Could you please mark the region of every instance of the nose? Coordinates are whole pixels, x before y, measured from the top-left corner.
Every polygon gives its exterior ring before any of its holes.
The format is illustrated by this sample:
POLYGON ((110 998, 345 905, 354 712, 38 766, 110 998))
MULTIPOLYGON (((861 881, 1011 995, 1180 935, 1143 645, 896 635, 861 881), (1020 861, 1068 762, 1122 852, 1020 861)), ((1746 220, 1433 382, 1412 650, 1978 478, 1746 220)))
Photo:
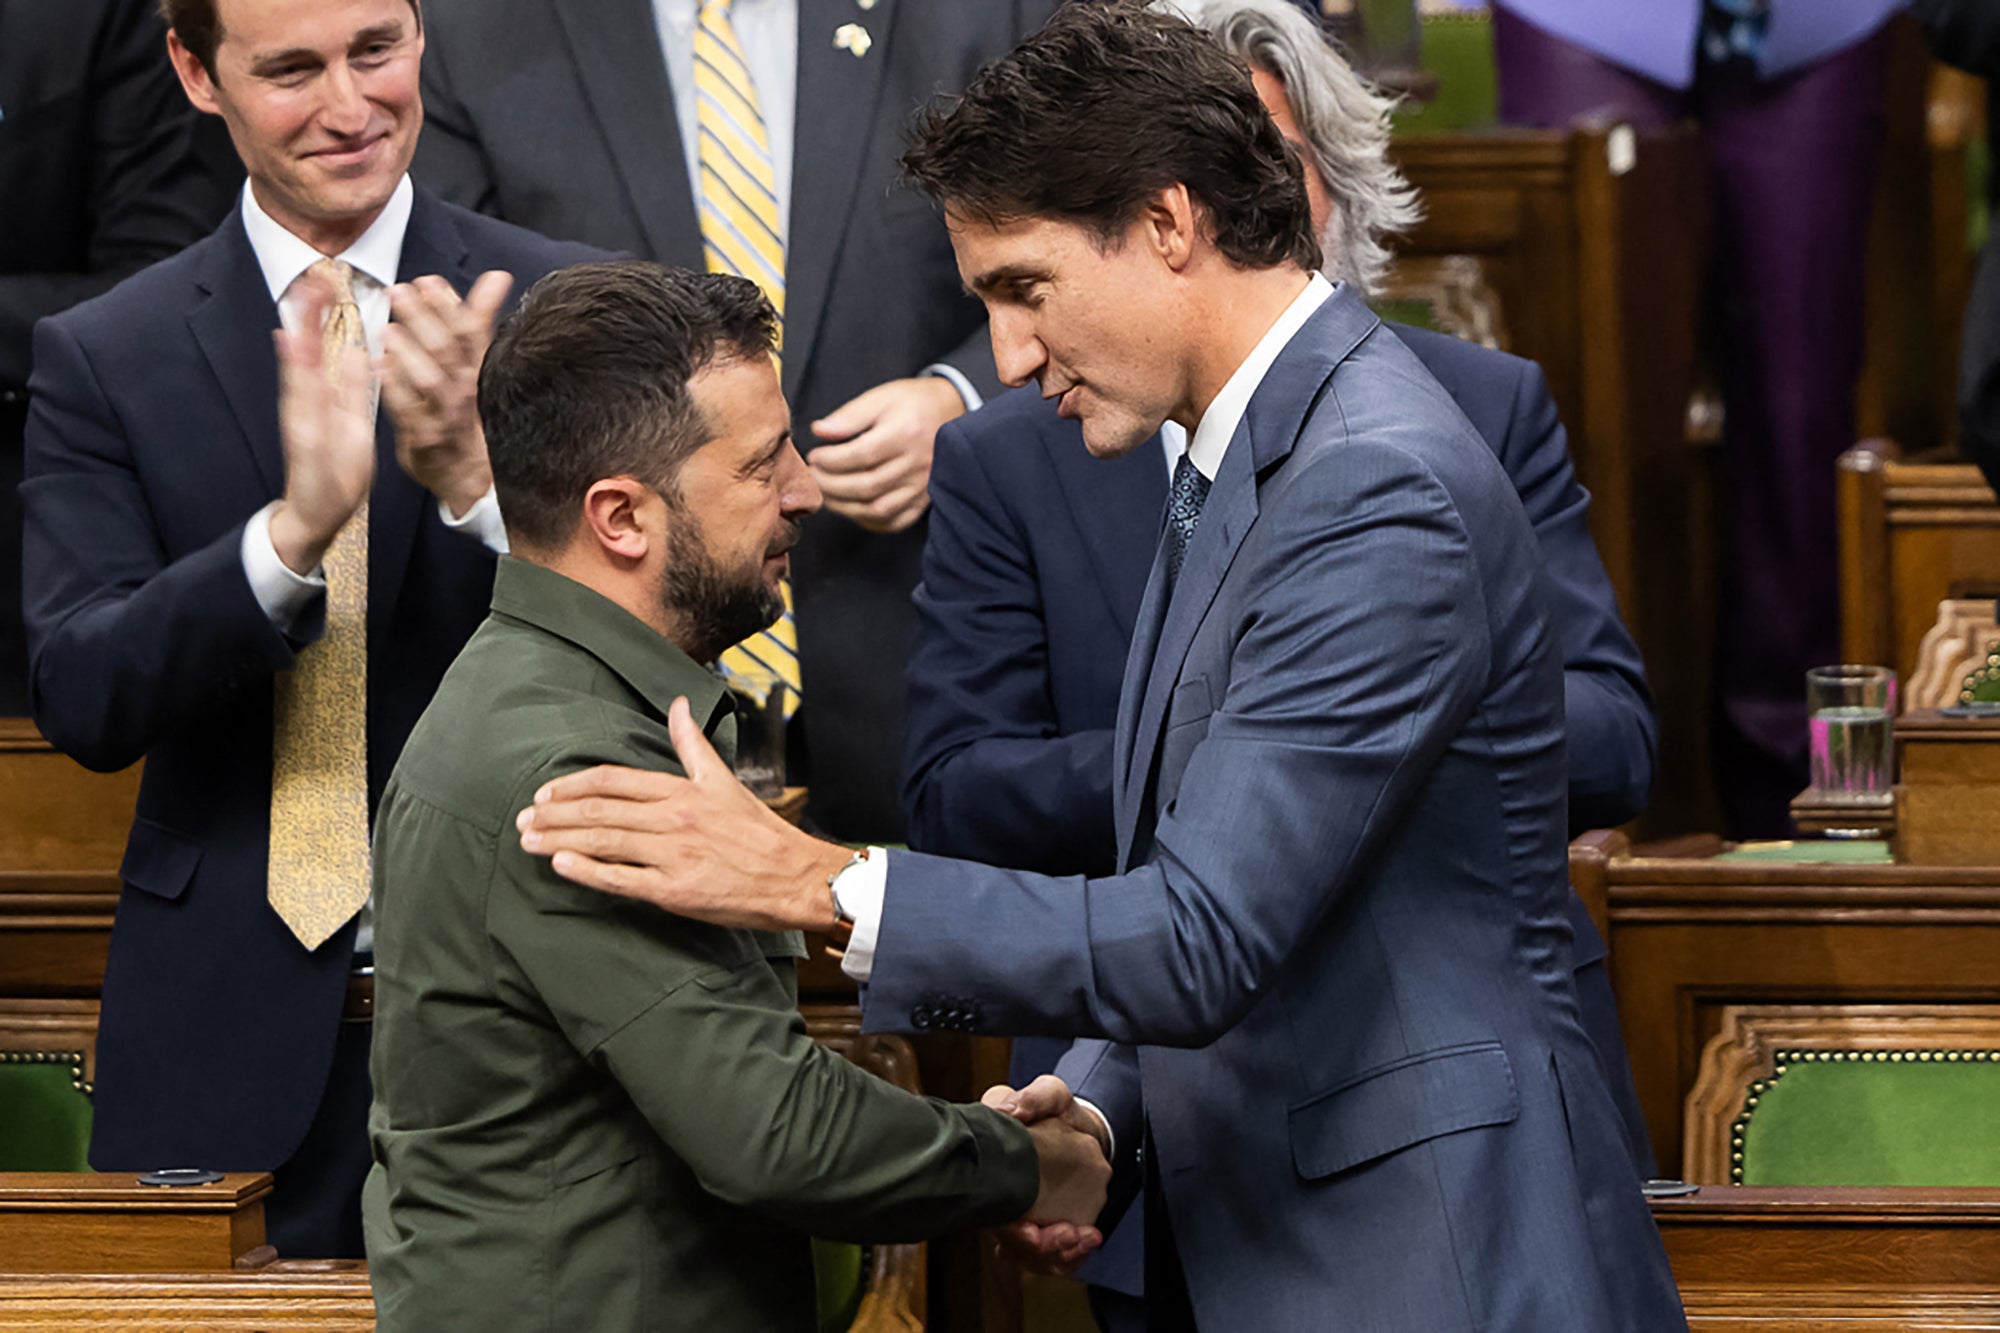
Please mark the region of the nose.
POLYGON ((345 61, 336 61, 330 65, 322 82, 321 120, 327 130, 343 137, 360 135, 366 130, 370 117, 369 103, 361 90, 355 73, 345 61))
POLYGON ((1047 354, 1026 313, 1004 307, 997 309, 989 305, 989 333, 997 372, 1003 383, 1015 387, 1026 384, 1046 364, 1047 354))
POLYGON ((822 507, 823 497, 815 478, 795 446, 787 443, 780 462, 779 497, 781 512, 786 519, 797 520, 816 512, 822 507))

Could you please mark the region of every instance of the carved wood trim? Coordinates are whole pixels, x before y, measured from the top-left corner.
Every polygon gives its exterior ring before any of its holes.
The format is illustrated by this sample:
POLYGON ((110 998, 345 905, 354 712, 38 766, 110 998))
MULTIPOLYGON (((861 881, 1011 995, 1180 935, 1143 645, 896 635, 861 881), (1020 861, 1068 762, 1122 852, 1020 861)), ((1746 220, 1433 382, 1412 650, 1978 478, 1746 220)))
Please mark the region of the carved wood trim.
POLYGON ((2000 1051, 2000 1005, 1726 1005, 1721 1011, 1721 1028, 1703 1049, 1695 1082, 1685 1099, 1683 1178, 1706 1184, 1731 1183, 1740 1173, 1738 1134, 1750 1100, 1784 1072, 1777 1058, 1785 1052, 1881 1052, 2000 1051))
POLYGON ((1992 599, 1946 599, 1939 604, 1937 622, 1926 632, 1918 651, 1918 665, 1905 690, 1905 710, 1944 707, 1969 701, 1973 675, 2000 663, 2000 619, 1996 619, 1996 605, 1992 599))
POLYGON ((1383 301, 1416 301, 1428 305, 1440 331, 1490 348, 1503 350, 1510 346, 1498 292, 1488 280, 1480 258, 1466 254, 1399 257, 1383 286, 1383 301))
POLYGON ((7 1054, 40 1054, 65 1057, 74 1054, 76 1063, 73 1079, 82 1093, 90 1095, 95 1077, 95 1040, 98 1023, 99 1005, 97 1001, 52 999, 44 1000, 0 998, 0 1058, 7 1054))

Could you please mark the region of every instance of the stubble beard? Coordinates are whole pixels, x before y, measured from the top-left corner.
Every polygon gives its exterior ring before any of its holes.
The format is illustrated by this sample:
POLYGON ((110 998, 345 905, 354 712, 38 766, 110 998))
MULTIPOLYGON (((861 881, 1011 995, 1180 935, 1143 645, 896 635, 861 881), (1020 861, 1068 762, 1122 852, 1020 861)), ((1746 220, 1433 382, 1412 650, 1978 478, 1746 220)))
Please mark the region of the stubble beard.
POLYGON ((730 573, 721 567, 682 510, 677 528, 689 538, 672 546, 661 571, 658 596, 675 641, 695 662, 711 662, 727 649, 775 623, 785 610, 781 593, 764 581, 761 563, 746 572, 730 573))

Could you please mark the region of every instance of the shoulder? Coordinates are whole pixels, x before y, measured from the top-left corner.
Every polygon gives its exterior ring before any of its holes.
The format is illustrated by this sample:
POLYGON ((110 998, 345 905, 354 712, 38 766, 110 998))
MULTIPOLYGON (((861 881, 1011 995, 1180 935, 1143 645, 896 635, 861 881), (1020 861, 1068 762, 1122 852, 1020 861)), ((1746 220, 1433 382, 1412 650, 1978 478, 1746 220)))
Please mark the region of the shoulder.
POLYGON ((549 778, 602 763, 677 770, 664 720, 591 654, 559 637, 500 616, 489 616, 454 662, 403 749, 395 771, 403 788, 473 824, 507 825, 527 794, 549 778))
POLYGON ((1499 400, 1502 406, 1512 401, 1524 381, 1541 376, 1539 369, 1532 361, 1451 335, 1407 325, 1388 322, 1386 326, 1462 405, 1468 400, 1499 400))
POLYGON ((143 336, 166 321, 178 323, 199 297, 199 279, 217 263, 251 262, 246 244, 241 257, 228 254, 232 226, 240 237, 240 226, 233 211, 222 227, 177 254, 148 266, 101 294, 41 322, 84 343, 102 339, 126 340, 143 336))
POLYGON ((1033 386, 1007 391, 987 401, 981 408, 949 424, 938 434, 937 462, 945 468, 974 467, 997 480, 1022 477, 1037 470, 1048 437, 1077 431, 1076 424, 1057 415, 1053 404, 1044 400, 1033 386))
POLYGON ((558 268, 576 264, 611 260, 621 257, 610 252, 571 241, 555 240, 535 231, 455 205, 420 187, 418 196, 423 207, 459 234, 477 267, 502 268, 530 281, 558 268))

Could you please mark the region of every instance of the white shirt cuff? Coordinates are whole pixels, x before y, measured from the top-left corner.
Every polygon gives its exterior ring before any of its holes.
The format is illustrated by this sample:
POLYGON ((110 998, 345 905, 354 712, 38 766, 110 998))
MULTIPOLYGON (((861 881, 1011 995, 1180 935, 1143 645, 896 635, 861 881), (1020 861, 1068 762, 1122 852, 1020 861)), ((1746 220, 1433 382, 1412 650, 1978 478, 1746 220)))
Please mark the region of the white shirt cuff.
POLYGON ((968 413, 978 410, 984 403, 983 397, 964 374, 948 364, 935 363, 925 367, 923 373, 947 379, 957 391, 963 400, 968 413))
POLYGON ((326 588, 323 572, 317 568, 309 575, 302 576, 292 571, 277 554, 269 533, 270 519, 279 501, 274 501, 251 517, 245 526, 240 546, 240 558, 253 595, 273 627, 287 634, 315 597, 323 594, 326 588))
POLYGON ((884 906, 889 857, 885 848, 871 845, 866 859, 847 867, 835 877, 833 889, 837 905, 855 923, 842 960, 842 971, 860 985, 869 982, 884 906))
POLYGON ((1080 1097, 1073 1097, 1074 1104, 1087 1111, 1097 1119, 1104 1129, 1107 1149, 1107 1160, 1115 1164, 1117 1158, 1115 1132, 1112 1128, 1108 1118, 1093 1102, 1080 1097))
POLYGON ((442 500, 438 501, 439 516, 445 527, 477 538, 497 554, 508 554, 510 548, 495 489, 490 487, 461 517, 453 518, 449 508, 442 500))

